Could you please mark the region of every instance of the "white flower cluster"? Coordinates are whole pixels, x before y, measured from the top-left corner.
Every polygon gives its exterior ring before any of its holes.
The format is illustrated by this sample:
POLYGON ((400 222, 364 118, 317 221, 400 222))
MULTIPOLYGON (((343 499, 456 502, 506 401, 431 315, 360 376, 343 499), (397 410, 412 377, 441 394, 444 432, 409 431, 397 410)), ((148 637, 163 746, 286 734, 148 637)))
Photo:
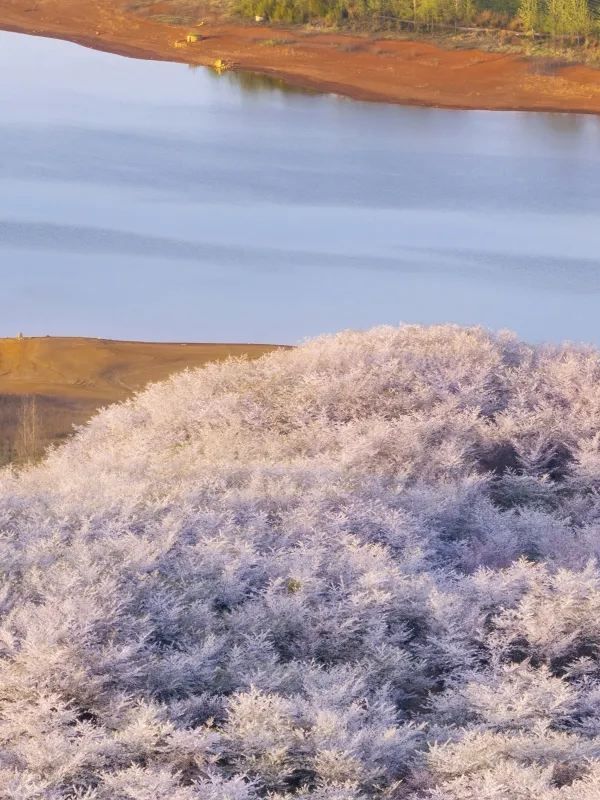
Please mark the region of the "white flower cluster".
POLYGON ((600 798, 600 491, 600 352, 571 347, 536 348, 477 329, 407 326, 327 337, 253 361, 233 361, 182 374, 102 413, 37 468, 0 474, 0 795, 3 800, 589 800, 600 798))

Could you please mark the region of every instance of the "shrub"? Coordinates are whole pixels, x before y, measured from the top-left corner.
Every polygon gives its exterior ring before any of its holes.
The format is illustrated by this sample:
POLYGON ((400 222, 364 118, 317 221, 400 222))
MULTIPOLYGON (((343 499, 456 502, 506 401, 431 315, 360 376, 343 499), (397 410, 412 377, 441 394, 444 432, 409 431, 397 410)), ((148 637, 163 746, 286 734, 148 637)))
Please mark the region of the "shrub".
POLYGON ((0 472, 1 567, 0 676, 0 797, 47 800, 293 800, 423 800, 592 800, 600 787, 600 574, 598 570, 600 451, 600 354, 593 349, 532 347, 479 329, 406 326, 320 338, 293 351, 275 352, 255 362, 233 361, 182 374, 96 416, 75 438, 34 468, 0 472))

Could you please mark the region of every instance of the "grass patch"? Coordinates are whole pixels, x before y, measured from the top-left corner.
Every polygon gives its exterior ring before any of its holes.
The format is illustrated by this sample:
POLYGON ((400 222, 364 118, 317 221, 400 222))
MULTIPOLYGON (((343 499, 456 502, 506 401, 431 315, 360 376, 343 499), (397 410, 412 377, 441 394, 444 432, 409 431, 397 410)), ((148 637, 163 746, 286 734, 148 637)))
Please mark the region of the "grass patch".
POLYGON ((287 46, 295 44, 295 40, 291 39, 281 38, 270 38, 260 41, 260 46, 268 47, 287 46))

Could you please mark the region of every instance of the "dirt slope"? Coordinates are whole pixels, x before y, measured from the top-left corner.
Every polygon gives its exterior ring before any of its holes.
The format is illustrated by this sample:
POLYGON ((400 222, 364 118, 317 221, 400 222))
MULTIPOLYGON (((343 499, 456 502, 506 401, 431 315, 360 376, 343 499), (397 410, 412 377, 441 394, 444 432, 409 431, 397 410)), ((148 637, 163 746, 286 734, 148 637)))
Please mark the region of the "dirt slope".
POLYGON ((0 464, 14 458, 20 448, 28 449, 25 442, 19 442, 25 409, 30 408, 30 398, 35 397, 36 439, 35 449, 40 451, 51 442, 59 441, 71 432, 73 424, 81 424, 100 407, 126 398, 148 383, 164 379, 174 372, 233 356, 257 357, 273 349, 271 345, 237 344, 187 344, 128 342, 80 338, 45 337, 0 339, 0 464))
POLYGON ((258 25, 236 25, 208 19, 201 29, 202 41, 183 48, 174 46, 191 28, 157 22, 152 16, 163 8, 160 2, 143 2, 145 17, 128 11, 127 0, 2 0, 0 7, 0 28, 9 29, 73 40, 92 47, 132 56, 210 65, 220 58, 237 68, 281 77, 294 84, 362 99, 433 106, 481 109, 549 110, 600 113, 600 71, 588 67, 552 65, 513 55, 486 53, 474 50, 445 50, 426 42, 379 40, 365 37, 275 29, 258 25))

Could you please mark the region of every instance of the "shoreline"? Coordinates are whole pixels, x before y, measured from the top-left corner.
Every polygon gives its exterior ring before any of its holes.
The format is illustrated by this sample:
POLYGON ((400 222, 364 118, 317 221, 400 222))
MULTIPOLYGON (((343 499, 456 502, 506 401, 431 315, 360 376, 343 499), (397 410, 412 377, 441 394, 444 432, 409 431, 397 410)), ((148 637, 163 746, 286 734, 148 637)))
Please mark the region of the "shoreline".
POLYGON ((319 32, 208 20, 198 30, 201 41, 179 48, 176 44, 191 28, 162 23, 127 12, 124 0, 40 0, 32 5, 31 0, 9 0, 0 11, 0 30, 65 40, 90 48, 126 57, 209 66, 221 58, 232 70, 254 73, 281 80, 292 86, 359 100, 448 109, 600 114, 600 71, 585 65, 563 65, 519 55, 492 53, 471 49, 446 49, 425 40, 391 39, 342 33, 319 32))

